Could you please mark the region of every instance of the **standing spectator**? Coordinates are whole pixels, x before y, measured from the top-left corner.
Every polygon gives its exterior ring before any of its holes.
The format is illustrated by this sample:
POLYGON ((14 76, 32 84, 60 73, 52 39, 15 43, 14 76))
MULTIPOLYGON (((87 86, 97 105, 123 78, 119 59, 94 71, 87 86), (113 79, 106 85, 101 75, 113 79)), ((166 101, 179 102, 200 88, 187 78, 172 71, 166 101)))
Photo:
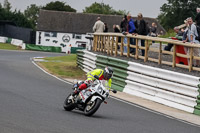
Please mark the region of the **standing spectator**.
MULTIPOLYGON (((135 25, 137 33, 140 35, 145 35, 146 36, 147 35, 147 31, 146 22, 144 21, 142 13, 139 13, 137 17, 137 20, 135 21, 135 25)), ((141 46, 145 46, 145 40, 141 40, 141 46)), ((145 52, 146 51, 142 50, 142 56, 144 56, 145 52)))
POLYGON ((150 30, 150 36, 155 37, 157 36, 157 27, 155 23, 153 22, 151 27, 150 30))
MULTIPOLYGON (((116 33, 120 33, 120 29, 119 25, 115 25, 114 23, 113 27, 113 31, 116 33)), ((121 40, 121 37, 118 37, 118 41, 120 44, 121 40)), ((118 48, 119 50, 119 45, 118 48)))
POLYGON ((196 8, 197 15, 195 19, 196 25, 200 27, 200 8, 196 8))
MULTIPOLYGON (((188 41, 192 43, 193 45, 193 43, 198 44, 199 44, 199 41, 195 39, 198 35, 197 29, 195 25, 193 24, 193 20, 191 17, 187 19, 188 24, 189 24, 187 37, 186 40, 185 40, 182 42, 187 42, 188 41)), ((193 48, 193 55, 195 56, 199 56, 199 48, 195 48, 194 50, 193 48)), ((196 60, 196 66, 200 66, 199 60, 196 60)))
POLYGON ((107 23, 104 23, 105 27, 104 32, 108 32, 108 28, 107 23))
POLYGON ((127 31, 127 27, 128 23, 127 16, 125 14, 120 24, 121 32, 126 32, 127 31))
MULTIPOLYGON (((127 27, 127 31, 124 33, 126 34, 130 33, 131 34, 135 33, 136 27, 135 29, 135 25, 133 19, 131 18, 131 14, 128 14, 127 17, 128 22, 127 27)), ((134 39, 132 38, 130 38, 130 45, 136 45, 134 43, 134 39)), ((130 48, 130 53, 135 54, 135 48, 130 48)))
POLYGON ((105 26, 103 22, 101 21, 100 17, 98 17, 96 22, 93 27, 93 31, 97 33, 101 33, 102 32, 105 30, 105 26))
POLYGON ((119 25, 115 25, 114 23, 113 27, 113 31, 116 33, 120 33, 120 29, 119 25))

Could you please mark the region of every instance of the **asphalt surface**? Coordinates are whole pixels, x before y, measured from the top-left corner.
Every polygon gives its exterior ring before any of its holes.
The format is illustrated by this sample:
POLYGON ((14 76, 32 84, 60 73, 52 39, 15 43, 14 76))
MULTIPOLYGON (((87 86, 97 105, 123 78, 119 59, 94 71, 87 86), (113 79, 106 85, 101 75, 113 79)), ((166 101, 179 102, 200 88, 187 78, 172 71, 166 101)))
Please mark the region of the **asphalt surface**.
POLYGON ((125 133, 199 133, 200 127, 192 125, 151 112, 145 110, 123 102, 110 98, 107 105, 103 104, 101 106, 93 117, 85 117, 82 112, 78 111, 67 112, 63 109, 62 105, 65 98, 71 91, 71 85, 61 81, 43 72, 31 62, 30 58, 40 56, 58 56, 63 54, 36 52, 30 52, 12 51, 0 50, 0 133, 73 133, 125 133))

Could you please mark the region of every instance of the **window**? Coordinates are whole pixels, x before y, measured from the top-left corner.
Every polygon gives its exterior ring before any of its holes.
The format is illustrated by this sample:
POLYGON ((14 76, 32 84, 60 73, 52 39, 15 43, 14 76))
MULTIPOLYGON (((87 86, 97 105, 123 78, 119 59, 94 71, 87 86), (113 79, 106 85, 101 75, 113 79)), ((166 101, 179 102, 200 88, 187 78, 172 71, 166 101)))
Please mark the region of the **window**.
POLYGON ((75 39, 82 39, 82 35, 80 34, 76 34, 75 37, 75 39))
POLYGON ((55 32, 45 32, 45 37, 57 37, 57 33, 55 32))

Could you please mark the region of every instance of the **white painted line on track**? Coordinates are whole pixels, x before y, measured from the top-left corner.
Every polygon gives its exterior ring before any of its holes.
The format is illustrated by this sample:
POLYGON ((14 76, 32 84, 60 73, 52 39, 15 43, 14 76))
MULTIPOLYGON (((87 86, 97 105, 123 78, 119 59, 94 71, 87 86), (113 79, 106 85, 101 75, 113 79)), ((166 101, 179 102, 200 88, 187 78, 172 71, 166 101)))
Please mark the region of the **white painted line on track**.
MULTIPOLYGON (((190 122, 185 121, 171 116, 158 112, 144 107, 133 103, 127 101, 113 96, 109 96, 112 98, 119 101, 130 105, 144 110, 151 112, 155 114, 156 114, 167 117, 168 118, 182 122, 186 124, 192 125, 193 126, 200 127, 200 125, 194 124, 190 122)), ((45 73, 59 80, 68 84, 73 85, 73 83, 69 82, 58 77, 49 73, 42 68, 34 62, 33 58, 30 58, 30 59, 35 66, 36 66, 45 73)))
POLYGON ((38 65, 31 59, 33 64, 36 66, 45 73, 59 80, 68 84, 73 85, 73 83, 67 81, 57 77, 57 76, 51 74, 46 71, 38 65))

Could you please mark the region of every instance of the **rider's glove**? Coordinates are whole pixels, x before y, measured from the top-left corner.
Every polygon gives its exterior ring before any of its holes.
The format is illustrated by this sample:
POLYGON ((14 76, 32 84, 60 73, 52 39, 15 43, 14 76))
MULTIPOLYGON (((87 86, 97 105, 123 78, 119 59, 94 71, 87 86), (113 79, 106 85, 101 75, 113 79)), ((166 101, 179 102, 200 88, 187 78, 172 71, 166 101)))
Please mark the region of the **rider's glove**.
POLYGON ((85 80, 85 82, 84 83, 88 86, 92 84, 94 82, 90 80, 85 80))

